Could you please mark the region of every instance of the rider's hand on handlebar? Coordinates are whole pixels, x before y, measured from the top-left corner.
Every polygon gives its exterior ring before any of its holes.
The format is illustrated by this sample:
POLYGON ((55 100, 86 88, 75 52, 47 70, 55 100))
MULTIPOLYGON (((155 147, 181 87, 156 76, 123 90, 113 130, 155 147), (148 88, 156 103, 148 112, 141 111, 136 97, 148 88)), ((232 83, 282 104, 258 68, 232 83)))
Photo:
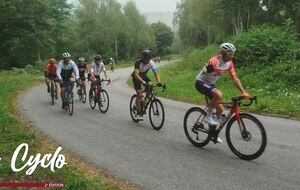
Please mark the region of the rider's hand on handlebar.
POLYGON ((162 83, 159 82, 158 84, 157 82, 157 86, 162 87, 163 86, 162 83))
POLYGON ((250 98, 252 96, 248 96, 250 95, 245 91, 243 92, 242 92, 241 96, 245 98, 250 98))

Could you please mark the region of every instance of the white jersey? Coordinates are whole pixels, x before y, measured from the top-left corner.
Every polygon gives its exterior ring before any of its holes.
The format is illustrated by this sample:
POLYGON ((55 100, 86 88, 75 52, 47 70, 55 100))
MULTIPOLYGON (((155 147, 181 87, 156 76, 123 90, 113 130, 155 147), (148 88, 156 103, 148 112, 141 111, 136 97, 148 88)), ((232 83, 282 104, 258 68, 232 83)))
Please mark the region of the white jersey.
POLYGON ((100 75, 102 71, 106 71, 105 67, 103 62, 100 62, 98 66, 95 62, 92 62, 90 66, 90 73, 93 73, 94 76, 100 76, 100 75))
POLYGON ((61 60, 58 65, 58 67, 56 71, 57 76, 59 79, 60 80, 64 79, 65 80, 71 77, 73 72, 75 73, 75 78, 78 79, 79 79, 79 71, 77 66, 74 61, 70 60, 68 64, 63 63, 63 60, 61 60))

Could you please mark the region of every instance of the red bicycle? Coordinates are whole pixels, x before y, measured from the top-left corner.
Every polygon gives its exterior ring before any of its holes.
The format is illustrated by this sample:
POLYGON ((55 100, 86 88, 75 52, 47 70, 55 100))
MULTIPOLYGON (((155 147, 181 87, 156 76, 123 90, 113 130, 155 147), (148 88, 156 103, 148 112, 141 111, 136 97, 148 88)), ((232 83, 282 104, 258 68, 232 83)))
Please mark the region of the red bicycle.
MULTIPOLYGON (((226 131, 226 137, 227 143, 232 152, 236 155, 242 159, 247 160, 252 160, 258 158, 264 151, 266 147, 267 141, 266 131, 261 123, 257 118, 250 114, 240 112, 240 106, 249 106, 258 99, 255 97, 247 98, 240 96, 238 97, 232 97, 230 102, 220 101, 219 104, 223 104, 226 107, 231 109, 229 113, 225 116, 223 113, 221 121, 219 126, 210 126, 204 122, 208 109, 207 105, 204 110, 199 107, 193 107, 188 110, 185 115, 184 120, 184 130, 187 137, 190 142, 195 146, 199 147, 203 147, 208 144, 211 140, 216 142, 219 134, 225 125, 227 124, 226 131), (245 99, 251 101, 247 104, 240 103, 245 99)), ((207 103, 209 102, 206 96, 207 103)))
POLYGON ((105 81, 107 81, 107 86, 110 82, 110 80, 106 80, 100 79, 102 80, 97 80, 93 85, 93 89, 90 89, 89 96, 89 102, 91 109, 93 109, 97 106, 95 105, 98 104, 99 111, 103 113, 107 112, 107 111, 109 107, 109 97, 107 91, 103 89, 101 83, 105 81))

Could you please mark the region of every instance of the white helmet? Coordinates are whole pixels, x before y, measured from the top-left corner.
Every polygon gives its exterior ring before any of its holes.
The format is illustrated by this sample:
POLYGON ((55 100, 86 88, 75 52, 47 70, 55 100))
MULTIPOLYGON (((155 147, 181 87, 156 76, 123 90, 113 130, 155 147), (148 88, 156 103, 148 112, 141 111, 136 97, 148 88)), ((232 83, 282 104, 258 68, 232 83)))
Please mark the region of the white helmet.
POLYGON ((80 56, 79 61, 84 62, 85 62, 85 58, 83 57, 81 57, 80 56))
POLYGON ((219 47, 220 49, 226 52, 232 51, 233 52, 237 51, 236 50, 235 46, 233 44, 229 43, 222 43, 219 47))
POLYGON ((113 60, 112 56, 110 59, 111 60, 113 60))
POLYGON ((62 54, 63 58, 70 58, 71 57, 70 53, 66 52, 62 54))

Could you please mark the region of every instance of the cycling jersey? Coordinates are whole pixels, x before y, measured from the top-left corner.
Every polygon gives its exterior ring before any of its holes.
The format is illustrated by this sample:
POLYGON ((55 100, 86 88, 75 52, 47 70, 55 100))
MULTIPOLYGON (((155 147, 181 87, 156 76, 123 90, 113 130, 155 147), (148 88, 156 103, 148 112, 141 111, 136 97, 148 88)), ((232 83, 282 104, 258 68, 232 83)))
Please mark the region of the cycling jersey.
POLYGON ((106 70, 104 65, 101 61, 98 66, 95 62, 92 62, 90 66, 90 73, 94 75, 95 76, 100 76, 101 72, 106 70))
POLYGON ((85 74, 84 76, 85 73, 88 69, 88 67, 86 63, 77 63, 77 65, 79 72, 80 79, 86 80, 85 79, 85 74))
POLYGON ((74 61, 70 60, 68 64, 63 63, 63 61, 62 59, 59 63, 56 73, 60 81, 61 80, 65 80, 63 81, 68 80, 72 77, 72 73, 75 72, 75 78, 78 79, 79 79, 79 71, 74 61))
POLYGON ((56 75, 56 71, 58 66, 57 64, 52 65, 49 63, 45 66, 44 71, 48 73, 48 74, 55 75, 56 75))
POLYGON ((209 64, 212 64, 214 71, 210 73, 208 73, 205 65, 203 68, 199 73, 196 78, 197 81, 201 81, 207 84, 211 84, 209 85, 215 84, 219 76, 223 73, 227 71, 229 72, 229 74, 232 78, 236 76, 235 70, 234 69, 234 65, 232 61, 230 61, 226 62, 222 60, 220 55, 214 57, 209 60, 209 64))
POLYGON ((157 69, 158 70, 155 63, 151 60, 150 60, 148 64, 144 64, 142 59, 140 59, 135 62, 134 71, 132 74, 132 77, 136 71, 137 72, 138 72, 141 77, 144 78, 147 76, 147 73, 150 69, 154 72, 152 73, 157 73, 157 69))

